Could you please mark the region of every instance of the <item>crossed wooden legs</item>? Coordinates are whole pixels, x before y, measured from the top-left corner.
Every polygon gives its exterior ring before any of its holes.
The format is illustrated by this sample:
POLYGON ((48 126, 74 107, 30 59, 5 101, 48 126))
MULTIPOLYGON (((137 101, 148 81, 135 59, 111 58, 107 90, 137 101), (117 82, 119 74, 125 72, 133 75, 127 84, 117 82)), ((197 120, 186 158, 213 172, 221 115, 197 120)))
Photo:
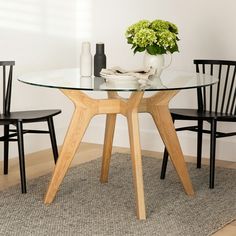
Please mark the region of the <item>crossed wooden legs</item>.
MULTIPOLYGON (((143 92, 133 92, 129 99, 124 100, 115 93, 113 92, 109 92, 108 95, 110 98, 119 99, 122 101, 121 106, 121 111, 120 113, 127 117, 129 131, 129 135, 131 152, 132 165, 133 171, 133 179, 135 190, 136 195, 137 215, 138 219, 146 219, 146 215, 144 198, 143 179, 141 153, 140 139, 139 132, 138 111, 138 107, 140 103, 143 96, 143 92)), ((111 157, 112 145, 114 133, 116 114, 107 114, 106 126, 104 143, 103 152, 103 159, 101 175, 100 182, 104 183, 108 181, 109 167, 110 159, 111 157)))
POLYGON ((62 90, 67 97, 72 100, 75 106, 75 110, 59 157, 55 167, 53 175, 43 202, 48 203, 52 202, 61 183, 68 169, 90 121, 93 116, 97 114, 107 114, 107 129, 105 138, 103 168, 101 180, 105 182, 108 176, 108 172, 114 129, 116 114, 120 113, 127 116, 130 129, 130 138, 131 146, 133 146, 131 155, 133 160, 134 180, 137 196, 138 212, 138 216, 141 220, 145 218, 145 210, 142 175, 141 154, 140 148, 138 124, 137 109, 143 95, 143 92, 136 92, 131 95, 131 98, 125 101, 119 98, 114 97, 112 92, 109 93, 109 98, 96 100, 91 98, 79 91, 71 90, 62 90))
POLYGON ((138 219, 146 219, 144 196, 143 179, 141 153, 138 117, 138 112, 148 112, 152 115, 157 127, 170 155, 177 172, 188 195, 193 195, 193 191, 181 150, 168 108, 169 101, 176 93, 175 91, 171 92, 161 92, 149 98, 143 98, 143 92, 139 91, 132 93, 129 99, 124 99, 120 97, 114 92, 108 92, 108 99, 100 99, 98 100, 90 98, 82 92, 74 90, 61 90, 75 104, 75 110, 69 127, 64 142, 61 152, 56 164, 53 175, 43 202, 48 203, 52 202, 61 183, 67 171, 91 119, 94 115, 101 114, 107 114, 106 129, 104 144, 103 157, 101 176, 101 182, 108 182, 109 168, 116 117, 116 113, 126 116, 128 122, 131 153, 135 191, 136 196, 137 214, 138 219))
MULTIPOLYGON (((137 112, 136 107, 138 106, 138 112, 143 112, 151 114, 162 139, 169 153, 174 166, 186 192, 189 196, 194 195, 194 193, 182 152, 168 106, 170 100, 178 91, 165 91, 156 93, 154 96, 140 100, 136 100, 138 104, 133 105, 133 110, 126 114, 128 122, 130 141, 131 155, 133 166, 134 186, 135 184, 136 193, 137 215, 139 219, 145 219, 145 205, 144 200, 140 199, 141 196, 144 196, 143 189, 142 167, 141 158, 141 151, 139 139, 139 130, 137 112)), ((115 124, 115 116, 107 115, 107 119, 103 151, 103 162, 101 176, 101 182, 108 182, 109 168, 115 124)), ((123 99, 116 94, 113 93, 109 96, 123 99)))

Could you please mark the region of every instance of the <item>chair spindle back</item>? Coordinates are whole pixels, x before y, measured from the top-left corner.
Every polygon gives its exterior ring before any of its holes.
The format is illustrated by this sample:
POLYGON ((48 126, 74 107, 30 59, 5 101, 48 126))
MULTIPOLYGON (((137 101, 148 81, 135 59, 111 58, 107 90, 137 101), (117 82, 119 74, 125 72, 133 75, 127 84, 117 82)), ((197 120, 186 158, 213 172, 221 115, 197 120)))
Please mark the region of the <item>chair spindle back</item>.
POLYGON ((196 72, 199 73, 208 74, 216 77, 220 80, 217 84, 207 87, 199 88, 197 89, 198 107, 199 111, 205 111, 221 113, 236 115, 236 80, 235 82, 236 75, 236 61, 216 60, 200 60, 198 59, 193 61, 196 66, 196 72))
POLYGON ((2 92, 3 102, 2 111, 3 115, 9 115, 10 111, 11 99, 12 86, 13 68, 14 64, 15 66, 15 61, 0 61, 0 66, 2 69, 2 92))

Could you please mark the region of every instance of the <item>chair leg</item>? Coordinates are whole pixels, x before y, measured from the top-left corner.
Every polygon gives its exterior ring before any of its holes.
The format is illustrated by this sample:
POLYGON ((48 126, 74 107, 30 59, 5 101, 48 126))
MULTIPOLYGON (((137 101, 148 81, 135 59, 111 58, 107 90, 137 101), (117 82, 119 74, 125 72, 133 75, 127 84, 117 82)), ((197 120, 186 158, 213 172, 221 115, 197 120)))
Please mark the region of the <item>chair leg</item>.
POLYGON ((9 132, 9 125, 4 125, 4 138, 5 136, 4 141, 4 175, 7 175, 8 173, 8 166, 9 150, 9 142, 8 138, 9 132))
POLYGON ((214 184, 215 170, 215 157, 216 141, 216 133, 217 121, 215 120, 214 119, 211 123, 211 129, 210 146, 210 173, 209 188, 212 189, 214 188, 214 184))
POLYGON ((161 172, 160 179, 165 179, 166 170, 168 162, 168 152, 166 148, 165 147, 163 158, 161 172))
POLYGON ((50 117, 47 119, 50 136, 51 142, 53 152, 54 160, 55 164, 56 164, 58 157, 58 151, 55 132, 54 126, 53 119, 54 118, 50 117))
POLYGON ((19 160, 20 169, 21 185, 22 193, 26 193, 26 183, 25 166, 24 149, 23 135, 23 131, 22 122, 20 121, 18 121, 16 127, 17 125, 17 134, 18 142, 19 160))
POLYGON ((201 164, 202 150, 202 140, 203 130, 202 132, 203 128, 203 120, 198 120, 198 125, 197 140, 197 168, 201 168, 201 164))

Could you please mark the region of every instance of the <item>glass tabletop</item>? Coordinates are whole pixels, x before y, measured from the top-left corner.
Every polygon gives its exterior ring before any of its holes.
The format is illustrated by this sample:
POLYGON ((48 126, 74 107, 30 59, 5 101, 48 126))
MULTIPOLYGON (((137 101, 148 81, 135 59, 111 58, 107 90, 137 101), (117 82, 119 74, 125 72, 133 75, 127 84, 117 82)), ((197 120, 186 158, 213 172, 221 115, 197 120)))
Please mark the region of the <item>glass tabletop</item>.
POLYGON ((199 87, 208 86, 218 82, 218 79, 206 74, 192 73, 185 72, 181 71, 169 71, 167 70, 163 71, 160 78, 153 78, 148 84, 144 86, 137 81, 139 80, 134 77, 128 76, 116 76, 107 78, 99 77, 81 77, 79 68, 71 68, 69 69, 64 69, 52 70, 30 73, 23 75, 18 78, 19 81, 32 85, 46 87, 62 89, 73 89, 77 90, 98 91, 138 91, 142 90, 147 91, 174 90, 183 89, 187 89, 199 87))

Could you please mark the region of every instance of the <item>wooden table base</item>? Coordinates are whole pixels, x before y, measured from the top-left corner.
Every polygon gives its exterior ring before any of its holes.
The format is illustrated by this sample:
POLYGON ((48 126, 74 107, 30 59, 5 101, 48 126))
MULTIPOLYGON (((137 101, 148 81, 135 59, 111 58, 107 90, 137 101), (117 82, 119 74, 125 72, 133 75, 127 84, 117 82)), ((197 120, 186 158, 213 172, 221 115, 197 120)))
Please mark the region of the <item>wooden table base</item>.
POLYGON ((108 182, 109 168, 116 118, 116 114, 123 114, 127 119, 128 123, 130 144, 134 183, 136 196, 137 214, 138 219, 146 219, 143 182, 142 164, 138 116, 138 112, 147 112, 151 114, 163 141, 167 149, 176 170, 184 187, 185 191, 188 195, 193 195, 194 193, 190 179, 187 170, 183 155, 176 133, 168 107, 169 102, 174 95, 178 92, 176 91, 167 91, 159 92, 152 96, 147 98, 143 98, 144 91, 133 92, 129 98, 125 99, 121 97, 115 92, 108 92, 108 99, 92 99, 82 92, 77 90, 61 90, 75 105, 75 110, 69 127, 67 132, 61 152, 54 170, 53 175, 46 194, 44 202, 47 204, 52 202, 63 179, 79 146, 83 136, 92 117, 99 114, 107 114, 102 167, 100 181, 103 183, 108 182))

